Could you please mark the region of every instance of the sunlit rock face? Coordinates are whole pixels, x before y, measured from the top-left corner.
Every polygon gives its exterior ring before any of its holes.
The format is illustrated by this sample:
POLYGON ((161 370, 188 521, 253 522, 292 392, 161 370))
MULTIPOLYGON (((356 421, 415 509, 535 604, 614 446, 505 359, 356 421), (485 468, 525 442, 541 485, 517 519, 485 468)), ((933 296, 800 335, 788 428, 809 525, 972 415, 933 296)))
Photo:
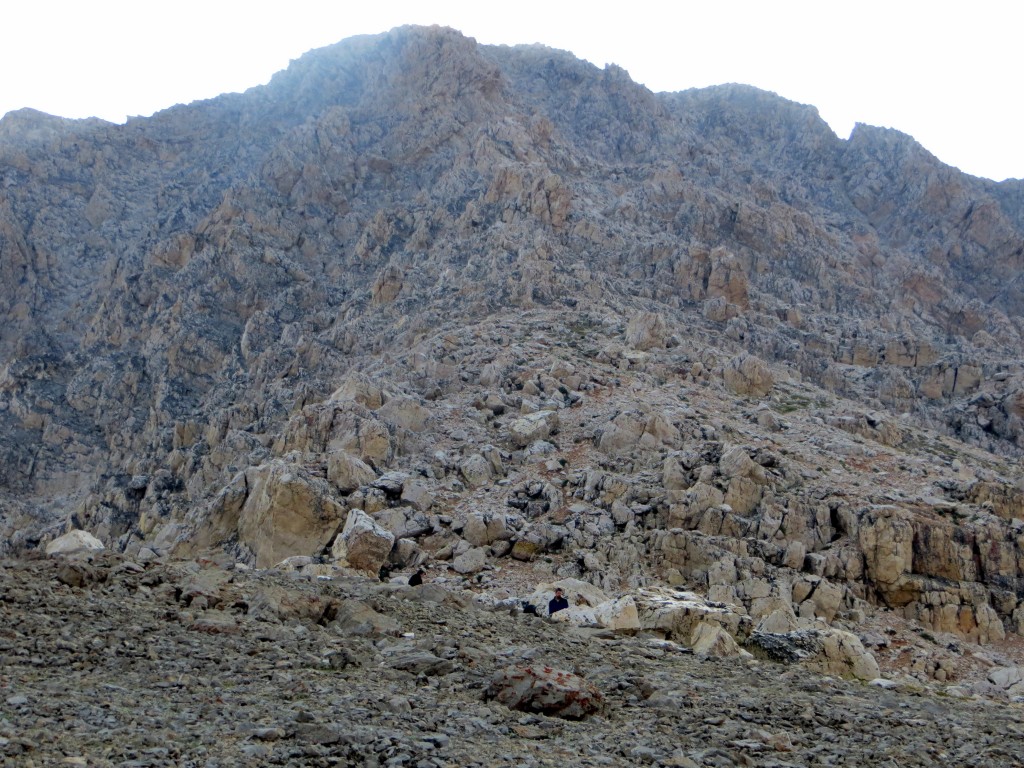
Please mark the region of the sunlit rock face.
POLYGON ((376 533, 369 570, 431 558, 479 572, 503 557, 529 564, 542 557, 611 592, 652 579, 694 583, 749 614, 783 625, 836 618, 874 603, 975 640, 1021 626, 1024 411, 1024 283, 1024 184, 972 178, 942 164, 905 134, 864 125, 840 141, 811 108, 741 85, 653 95, 614 65, 602 69, 544 47, 487 47, 448 29, 409 27, 312 51, 261 87, 114 125, 18 111, 0 120, 0 517, 5 552, 43 547, 68 530, 86 530, 111 550, 163 554, 213 550, 261 567, 297 555, 330 560, 345 527, 376 533), (477 536, 471 520, 501 521, 500 534, 477 536))

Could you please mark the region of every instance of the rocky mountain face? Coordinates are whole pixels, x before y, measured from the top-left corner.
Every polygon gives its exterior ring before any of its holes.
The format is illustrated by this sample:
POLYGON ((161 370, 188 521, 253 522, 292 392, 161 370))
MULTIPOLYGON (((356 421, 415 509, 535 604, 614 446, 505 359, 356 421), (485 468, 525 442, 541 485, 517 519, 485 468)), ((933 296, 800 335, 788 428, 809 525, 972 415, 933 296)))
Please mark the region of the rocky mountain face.
MULTIPOLYGON (((843 141, 809 108, 742 85, 653 95, 613 65, 601 69, 545 47, 485 47, 448 29, 404 28, 311 52, 261 87, 114 125, 17 111, 0 120, 0 523, 8 556, 47 547, 68 530, 88 530, 106 547, 138 560, 212 556, 264 569, 299 555, 307 575, 377 574, 426 564, 474 590, 524 596, 539 581, 573 579, 638 603, 635 623, 623 606, 606 622, 672 636, 681 642, 768 643, 767 634, 826 648, 860 678, 887 645, 864 629, 879 610, 965 643, 1007 643, 1024 630, 1024 182, 987 182, 943 165, 905 134, 861 125, 843 141), (668 609, 638 591, 670 585, 696 590, 704 603, 668 609)), ((942 682, 954 674, 941 647, 912 672, 942 682)))

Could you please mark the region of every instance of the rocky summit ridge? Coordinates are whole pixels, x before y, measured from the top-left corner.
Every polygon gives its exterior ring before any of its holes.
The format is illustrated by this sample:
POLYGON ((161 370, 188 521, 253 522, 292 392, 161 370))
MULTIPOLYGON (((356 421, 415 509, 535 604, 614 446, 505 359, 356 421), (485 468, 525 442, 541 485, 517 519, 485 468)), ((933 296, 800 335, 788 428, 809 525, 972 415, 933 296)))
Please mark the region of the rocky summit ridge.
MULTIPOLYGON (((425 567, 427 581, 459 603, 506 610, 567 584, 577 604, 562 619, 610 634, 591 661, 625 638, 654 639, 703 656, 793 662, 823 674, 935 688, 958 702, 980 696, 1005 702, 1024 696, 1024 340, 1024 182, 975 179, 941 163, 906 134, 859 124, 848 140, 838 139, 813 109, 743 85, 654 95, 613 65, 601 69, 543 46, 486 47, 449 29, 406 27, 312 51, 263 86, 126 122, 69 121, 24 109, 0 119, 0 550, 10 574, 40 575, 92 599, 130 576, 132 596, 184 578, 181 559, 243 581, 249 567, 345 588, 386 615, 376 579, 425 567), (62 559, 55 573, 31 559, 44 551, 62 559)), ((166 586, 160 594, 206 636, 253 617, 252 594, 187 598, 166 586)), ((360 657, 386 664, 395 627, 371 631, 378 644, 360 657)), ((669 750, 648 756, 665 764, 732 764, 669 750)), ((296 616, 314 634, 335 625, 329 613, 296 616)), ((59 595, 29 584, 8 599, 30 606, 29 594, 59 595)), ((21 647, 11 629, 3 652, 21 647)))

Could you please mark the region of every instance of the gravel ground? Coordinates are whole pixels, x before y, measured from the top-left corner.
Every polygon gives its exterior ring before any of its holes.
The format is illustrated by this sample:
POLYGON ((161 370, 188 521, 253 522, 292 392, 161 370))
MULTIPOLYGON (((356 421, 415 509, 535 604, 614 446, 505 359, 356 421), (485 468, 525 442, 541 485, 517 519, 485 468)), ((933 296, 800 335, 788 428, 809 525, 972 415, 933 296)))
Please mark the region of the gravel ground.
POLYGON ((435 583, 413 588, 355 578, 309 580, 285 573, 236 570, 205 562, 139 564, 107 553, 88 561, 44 559, 0 562, 0 757, 10 766, 417 766, 850 766, 1024 766, 1024 706, 947 696, 937 687, 887 689, 819 676, 800 668, 756 661, 701 659, 668 642, 550 623, 540 618, 487 608, 466 592, 449 591, 435 583), (516 665, 546 665, 583 676, 605 696, 604 710, 579 721, 511 710, 483 697, 489 681, 497 672, 516 665))

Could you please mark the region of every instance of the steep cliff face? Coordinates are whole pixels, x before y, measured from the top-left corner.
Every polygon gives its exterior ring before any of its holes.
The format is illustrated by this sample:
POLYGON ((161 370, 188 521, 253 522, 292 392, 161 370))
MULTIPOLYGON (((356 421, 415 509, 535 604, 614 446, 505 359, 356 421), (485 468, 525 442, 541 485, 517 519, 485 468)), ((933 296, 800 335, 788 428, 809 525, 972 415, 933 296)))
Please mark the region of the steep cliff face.
POLYGON ((485 48, 449 29, 404 28, 311 52, 262 87, 119 124, 65 121, 25 110, 0 120, 0 507, 7 548, 34 546, 65 527, 89 527, 111 545, 135 551, 220 546, 255 563, 259 553, 322 555, 355 508, 424 551, 454 556, 469 507, 534 510, 506 539, 531 552, 562 548, 570 568, 621 579, 692 576, 745 602, 743 569, 784 567, 846 585, 845 599, 882 602, 944 626, 963 621, 967 634, 1021 625, 1020 457, 1024 446, 1023 345, 1024 183, 977 180, 944 166, 906 135, 864 126, 840 141, 812 109, 742 85, 653 95, 613 65, 601 70, 561 52, 537 47, 485 48), (899 517, 911 553, 880 554, 878 530, 899 517), (673 529, 722 540, 702 567, 673 529), (769 475, 720 461, 738 445, 769 475), (593 514, 598 528, 574 539, 562 529, 593 514), (953 513, 975 522, 954 535, 948 524, 953 513), (634 543, 618 550, 600 542, 621 534, 634 543), (770 521, 802 519, 806 535, 770 521), (927 539, 928 520, 946 527, 927 539), (566 411, 555 426, 543 415, 566 411))

